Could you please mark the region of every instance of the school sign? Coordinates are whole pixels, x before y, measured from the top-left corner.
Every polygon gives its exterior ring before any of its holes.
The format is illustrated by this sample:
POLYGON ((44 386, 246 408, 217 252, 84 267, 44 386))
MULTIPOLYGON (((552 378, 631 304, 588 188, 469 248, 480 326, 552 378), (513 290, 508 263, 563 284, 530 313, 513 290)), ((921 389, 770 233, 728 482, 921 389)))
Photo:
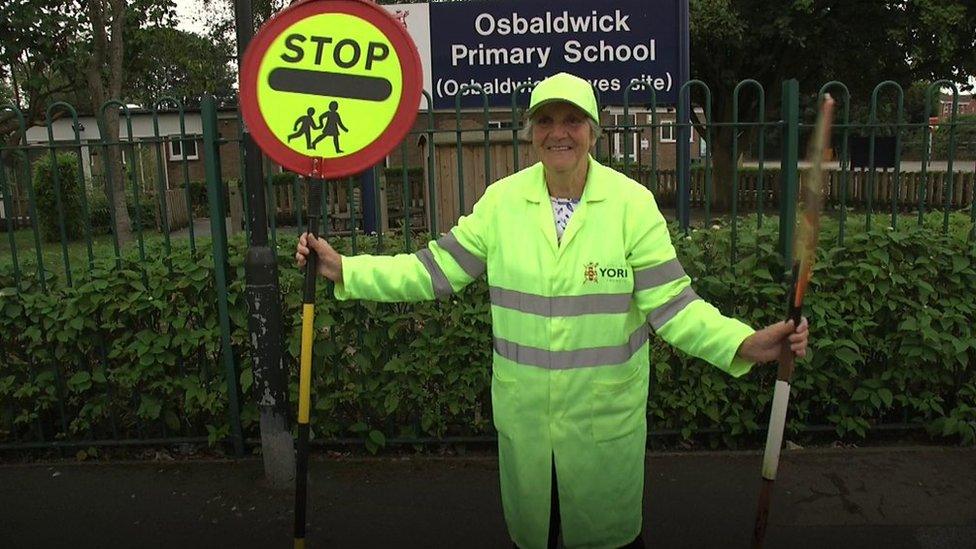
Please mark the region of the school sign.
MULTIPOLYGON (((418 48, 424 69, 424 89, 432 96, 435 109, 454 108, 457 94, 462 93, 461 107, 482 107, 483 101, 479 88, 484 91, 490 106, 511 106, 512 93, 524 84, 537 82, 547 76, 563 71, 576 74, 592 82, 603 105, 624 104, 624 89, 634 80, 648 83, 654 88, 658 104, 675 104, 681 83, 679 76, 679 45, 683 27, 679 15, 679 0, 622 0, 609 3, 575 0, 558 2, 534 0, 502 0, 390 5, 384 7, 405 25, 418 48)), ((631 102, 649 102, 650 92, 644 87, 631 90, 631 102)))

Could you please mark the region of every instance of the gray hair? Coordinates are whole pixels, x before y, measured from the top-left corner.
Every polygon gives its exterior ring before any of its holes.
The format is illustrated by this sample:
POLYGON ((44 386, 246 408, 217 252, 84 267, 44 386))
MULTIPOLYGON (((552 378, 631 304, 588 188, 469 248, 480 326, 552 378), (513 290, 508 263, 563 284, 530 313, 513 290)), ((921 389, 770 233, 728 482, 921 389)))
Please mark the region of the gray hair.
MULTIPOLYGON (((526 117, 523 128, 520 132, 520 136, 523 140, 531 142, 534 123, 533 119, 530 117, 526 117)), ((594 143, 602 136, 602 129, 600 125, 596 123, 593 119, 587 116, 586 119, 589 125, 591 138, 594 143)))

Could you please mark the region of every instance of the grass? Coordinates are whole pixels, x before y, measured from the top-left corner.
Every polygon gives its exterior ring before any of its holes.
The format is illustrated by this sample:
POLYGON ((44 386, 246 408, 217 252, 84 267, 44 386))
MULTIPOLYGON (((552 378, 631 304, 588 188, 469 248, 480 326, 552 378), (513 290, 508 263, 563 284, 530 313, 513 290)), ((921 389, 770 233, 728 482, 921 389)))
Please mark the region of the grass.
MULTIPOLYGON (((36 273, 37 265, 37 242, 30 228, 13 231, 13 242, 18 267, 22 273, 36 273)), ((58 277, 62 277, 66 275, 65 249, 60 242, 45 242, 42 237, 40 245, 44 269, 58 277)), ((67 264, 70 268, 73 278, 89 269, 89 258, 88 245, 85 239, 67 242, 67 264)), ((111 234, 93 236, 91 244, 91 260, 95 262, 115 257, 114 239, 111 234)), ((0 268, 12 266, 13 260, 9 233, 0 233, 0 268)), ((142 231, 143 243, 146 248, 159 247, 164 243, 164 236, 156 231, 142 231)), ((121 254, 134 253, 138 250, 138 236, 134 234, 133 241, 121 249, 121 254)), ((171 237, 171 246, 189 246, 189 239, 185 237, 171 237)), ((201 238, 195 238, 197 246, 205 245, 201 238)))

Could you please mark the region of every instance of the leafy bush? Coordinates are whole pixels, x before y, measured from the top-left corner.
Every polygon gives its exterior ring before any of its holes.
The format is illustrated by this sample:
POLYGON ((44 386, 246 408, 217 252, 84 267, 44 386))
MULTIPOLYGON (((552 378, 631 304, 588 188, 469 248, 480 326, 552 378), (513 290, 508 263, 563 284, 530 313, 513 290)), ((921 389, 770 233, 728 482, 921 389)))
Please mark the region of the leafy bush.
POLYGON ((83 184, 79 184, 78 157, 72 153, 58 153, 56 157, 56 169, 52 169, 52 160, 50 155, 43 155, 35 161, 33 168, 33 180, 36 188, 37 206, 42 237, 49 242, 57 242, 61 240, 61 222, 63 221, 65 237, 68 241, 76 240, 84 235, 83 216, 83 184), (55 175, 58 179, 55 186, 55 175))
POLYGON ((272 185, 276 187, 284 185, 290 186, 297 182, 298 178, 297 174, 293 172, 287 171, 283 171, 272 175, 272 185))
MULTIPOLYGON (((824 249, 806 301, 806 314, 814 328, 810 357, 801 362, 794 379, 795 399, 791 404, 790 428, 795 432, 801 425, 824 424, 833 426, 838 436, 864 437, 870 425, 906 421, 930 424, 961 406, 972 406, 975 401, 959 392, 973 377, 976 340, 969 325, 976 312, 976 250, 965 241, 928 228, 912 227, 895 231, 885 227, 847 237, 843 247, 829 244, 837 240, 837 224, 828 223, 821 240, 824 249)), ((784 267, 775 252, 776 231, 768 229, 742 235, 740 249, 753 251, 731 268, 714 268, 729 260, 729 243, 721 231, 699 232, 677 242, 679 253, 700 294, 709 301, 727 305, 723 309, 757 326, 771 323, 784 314, 779 308, 785 297, 784 285, 777 280, 784 267)), ((734 399, 713 387, 729 385, 729 379, 715 379, 715 372, 684 356, 674 356, 665 362, 693 369, 689 398, 697 399, 694 409, 711 409, 710 414, 684 418, 682 430, 718 419, 734 426, 729 435, 755 426, 755 403, 768 406, 775 377, 775 369, 763 368, 735 384, 734 399)), ((974 422, 951 433, 971 444, 974 422)), ((665 402, 656 413, 663 416, 677 404, 665 402)), ((855 215, 849 222, 860 227, 864 219, 855 215)), ((674 390, 687 386, 680 382, 674 390)))
MULTIPOLYGON (((58 432, 58 438, 111 436, 132 437, 151 432, 171 436, 180 432, 205 433, 208 425, 218 430, 226 423, 226 389, 218 364, 220 337, 211 259, 203 249, 193 255, 185 248, 178 249, 168 258, 158 246, 146 250, 154 260, 141 265, 134 251, 124 258, 119 269, 112 259, 98 261, 91 273, 72 287, 57 286, 44 293, 33 276, 28 273, 19 293, 14 292, 9 270, 0 267, 0 297, 0 349, 9 354, 0 363, 0 439, 38 429, 46 433, 58 432), (67 416, 63 427, 60 418, 61 406, 67 416)), ((231 297, 237 322, 242 320, 242 283, 234 284, 231 297)), ((243 341, 233 341, 239 351, 243 341)))
MULTIPOLYGON (((193 180, 189 182, 190 196, 190 204, 194 217, 210 217, 208 188, 206 180, 193 180)), ((233 186, 237 186, 241 183, 234 179, 225 181, 224 188, 224 204, 229 206, 229 189, 233 186)), ((176 182, 176 188, 183 188, 186 186, 181 182, 176 182)), ((227 214, 225 209, 225 215, 227 214)))
MULTIPOLYGON (((101 263, 87 280, 41 293, 30 276, 19 293, 7 287, 0 296, 0 441, 30 439, 39 427, 47 437, 109 437, 113 420, 120 438, 168 434, 209 435, 214 441, 229 432, 212 261, 204 246, 195 255, 180 247, 168 258, 160 248, 150 249, 144 266, 129 256, 117 270, 112 263, 101 263), (59 402, 64 408, 68 429, 61 428, 59 402)), ((809 356, 797 364, 788 425, 790 439, 803 441, 802 426, 829 425, 841 439, 860 439, 876 424, 905 423, 923 424, 936 436, 972 444, 976 419, 976 339, 971 326, 976 310, 976 249, 969 242, 924 225, 857 233, 849 228, 844 246, 836 246, 838 225, 827 219, 822 240, 823 249, 807 299, 806 313, 813 327, 809 356)), ((408 304, 335 301, 326 284, 318 284, 315 322, 312 424, 316 437, 357 436, 374 451, 389 437, 492 435, 490 400, 491 328, 487 284, 480 280, 449 300, 408 304)), ((704 438, 714 446, 734 447, 744 441, 757 442, 769 411, 776 369, 762 364, 738 380, 653 338, 650 351, 651 381, 648 409, 651 430, 678 431, 684 439, 704 438)), ((776 251, 776 221, 771 218, 763 229, 739 225, 737 262, 730 265, 731 233, 728 228, 692 231, 686 238, 672 226, 677 251, 700 296, 758 328, 784 316, 784 266, 776 251)), ((240 367, 245 434, 254 435, 257 428, 257 407, 249 392, 253 386, 244 298, 243 241, 232 241, 229 299, 233 353, 240 367)), ((293 264, 291 243, 284 243, 278 253, 282 296, 283 346, 292 404, 297 402, 301 320, 302 277, 293 264)), ((376 252, 376 238, 358 238, 358 253, 376 252)), ((402 240, 387 237, 381 254, 402 251, 402 240)), ((0 288, 13 286, 11 273, 0 268, 0 288)), ((340 253, 350 252, 349 240, 333 241, 340 253)), ((863 226, 863 218, 850 216, 850 226, 863 226)))
MULTIPOLYGON (((96 235, 112 233, 112 220, 109 202, 103 190, 99 188, 93 188, 89 194, 88 203, 92 233, 96 235)), ((156 197, 141 195, 139 202, 139 219, 143 229, 155 227, 157 221, 158 203, 156 197)), ((133 230, 135 230, 136 210, 135 203, 131 195, 127 193, 126 198, 126 204, 133 230)))
MULTIPOLYGON (((955 130, 955 139, 956 143, 954 160, 971 160, 976 159, 976 114, 971 115, 958 115, 955 130)), ((947 123, 939 126, 932 136, 932 159, 948 159, 950 136, 952 126, 947 123)))
MULTIPOLYGON (((411 184, 423 183, 423 171, 425 169, 421 166, 406 167, 406 169, 408 180, 411 184)), ((383 169, 387 182, 402 182, 403 174, 404 169, 401 167, 387 167, 383 169)))

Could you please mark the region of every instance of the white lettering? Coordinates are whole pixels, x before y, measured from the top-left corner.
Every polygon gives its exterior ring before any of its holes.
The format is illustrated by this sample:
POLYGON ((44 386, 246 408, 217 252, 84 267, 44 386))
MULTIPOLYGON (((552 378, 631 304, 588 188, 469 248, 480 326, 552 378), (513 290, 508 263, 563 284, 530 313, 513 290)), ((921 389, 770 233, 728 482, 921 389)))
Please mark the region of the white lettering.
POLYGON ((651 61, 656 60, 655 47, 655 42, 652 38, 647 44, 642 43, 636 44, 613 44, 601 39, 596 44, 583 45, 579 40, 569 40, 564 45, 564 58, 566 62, 571 63, 587 62, 591 63, 602 62, 651 61))
POLYGON ((615 23, 616 31, 630 31, 630 28, 627 24, 627 20, 629 17, 629 15, 621 16, 620 10, 615 10, 615 16, 616 18, 615 23))
POLYGON ((495 29, 495 23, 494 19, 490 14, 486 13, 482 13, 476 18, 475 23, 475 29, 478 34, 485 36, 489 35, 493 33, 495 29), (487 29, 482 28, 482 21, 488 21, 489 25, 487 29))
POLYGON ((564 45, 564 52, 565 50, 564 59, 569 63, 577 63, 580 59, 580 51, 579 53, 580 43, 575 40, 569 40, 564 45))
POLYGON ((549 54, 552 53, 552 47, 547 46, 543 48, 536 48, 539 53, 539 64, 537 65, 540 69, 545 67, 548 62, 549 64, 549 54))
POLYGON ((521 17, 516 13, 512 13, 512 28, 513 34, 526 34, 529 27, 529 21, 521 17))
POLYGON ((590 28, 589 27, 590 21, 589 17, 572 17, 570 23, 570 25, 573 32, 589 32, 590 28))
MULTIPOLYGON (((509 64, 509 53, 507 49, 501 48, 490 48, 488 49, 484 49, 484 62, 480 64, 495 65, 509 64)), ((479 49, 483 48, 483 44, 479 44, 479 49)))
MULTIPOLYGON (((560 33, 564 33, 568 32, 569 26, 568 17, 568 13, 564 11, 561 15, 556 17, 552 23, 551 27, 555 32, 560 33)), ((550 16, 547 12, 547 18, 550 16)))
POLYGON ((466 56, 467 47, 462 44, 452 44, 452 66, 458 66, 458 59, 464 59, 466 56))
POLYGON ((442 88, 444 95, 451 96, 457 95, 459 89, 459 85, 456 81, 452 80, 446 80, 442 88))
POLYGON ((546 67, 551 54, 551 47, 540 47, 486 48, 482 42, 475 47, 469 47, 463 44, 452 44, 451 49, 451 58, 452 66, 457 66, 462 63, 472 66, 523 65, 535 64, 539 68, 546 67))
POLYGON ((500 36, 534 34, 616 32, 630 32, 631 29, 628 22, 630 15, 621 13, 618 8, 611 13, 599 13, 596 9, 585 15, 571 15, 567 9, 555 14, 547 10, 544 16, 527 18, 514 11, 497 19, 490 13, 481 13, 475 18, 474 27, 477 33, 482 36, 489 36, 495 34, 500 36))

